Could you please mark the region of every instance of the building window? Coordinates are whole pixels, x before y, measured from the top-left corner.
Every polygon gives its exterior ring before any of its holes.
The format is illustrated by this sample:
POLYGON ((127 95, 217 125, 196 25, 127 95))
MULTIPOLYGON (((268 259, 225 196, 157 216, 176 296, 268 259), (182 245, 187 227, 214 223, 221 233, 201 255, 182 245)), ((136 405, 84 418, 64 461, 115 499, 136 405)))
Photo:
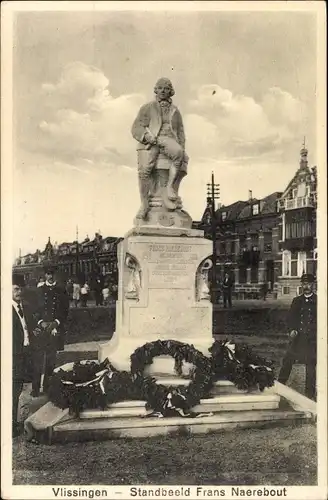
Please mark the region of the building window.
POLYGON ((303 182, 299 184, 297 190, 297 197, 300 198, 305 196, 306 194, 306 184, 303 182))
POLYGON ((259 213, 259 204, 256 204, 252 205, 252 215, 258 215, 259 213))
POLYGON ((298 286, 297 289, 297 295, 301 295, 302 293, 302 286, 298 286))
POLYGON ((292 198, 296 198, 297 196, 298 189, 296 188, 292 190, 292 198))
POLYGON ((306 252, 301 252, 303 251, 299 252, 298 251, 297 268, 297 273, 298 277, 300 277, 304 274, 306 273, 306 262, 307 264, 306 256, 306 252))
POLYGON ((310 221, 302 221, 300 222, 295 222, 287 224, 286 225, 286 239, 303 238, 312 236, 312 222, 310 221))
POLYGON ((272 251, 272 243, 265 243, 264 248, 264 252, 267 253, 271 253, 272 251))
POLYGON ((207 213, 205 219, 205 223, 209 225, 211 224, 211 214, 209 213, 207 213))
POLYGON ((240 266, 239 269, 239 283, 242 284, 246 283, 247 281, 247 271, 246 266, 240 266))
POLYGON ((258 266, 252 266, 251 269, 251 283, 258 283, 258 266))
POLYGON ((282 291, 283 295, 289 295, 290 291, 290 288, 287 286, 283 286, 282 291))
POLYGON ((225 221, 227 217, 227 212, 223 211, 225 212, 222 212, 221 217, 222 221, 225 221))
POLYGON ((278 229, 278 237, 279 241, 283 241, 283 225, 281 224, 279 224, 278 229))
POLYGON ((234 254, 235 252, 236 245, 234 240, 232 240, 230 244, 230 248, 231 254, 234 254))
POLYGON ((290 277, 291 275, 291 252, 287 250, 285 250, 282 255, 282 276, 285 277, 290 277))
POLYGON ((226 252, 226 243, 225 241, 221 241, 220 246, 220 252, 221 254, 225 254, 226 252))

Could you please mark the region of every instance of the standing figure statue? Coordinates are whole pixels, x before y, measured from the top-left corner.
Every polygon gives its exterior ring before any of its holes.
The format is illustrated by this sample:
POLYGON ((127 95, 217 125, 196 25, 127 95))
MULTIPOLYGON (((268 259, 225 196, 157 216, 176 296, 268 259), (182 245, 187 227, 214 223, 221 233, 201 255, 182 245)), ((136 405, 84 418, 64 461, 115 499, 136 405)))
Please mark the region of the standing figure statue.
POLYGON ((166 156, 171 162, 167 185, 167 196, 169 200, 173 201, 177 200, 178 196, 176 185, 176 181, 182 170, 186 174, 188 161, 188 157, 185 152, 185 137, 182 117, 179 110, 172 102, 171 97, 175 94, 171 81, 166 78, 160 78, 155 85, 155 100, 146 104, 141 107, 132 127, 132 135, 138 141, 137 150, 139 153, 143 150, 148 151, 148 155, 144 156, 139 155, 138 167, 139 185, 141 201, 141 206, 137 215, 137 219, 145 219, 149 210, 149 192, 151 184, 151 176, 160 154, 166 156))

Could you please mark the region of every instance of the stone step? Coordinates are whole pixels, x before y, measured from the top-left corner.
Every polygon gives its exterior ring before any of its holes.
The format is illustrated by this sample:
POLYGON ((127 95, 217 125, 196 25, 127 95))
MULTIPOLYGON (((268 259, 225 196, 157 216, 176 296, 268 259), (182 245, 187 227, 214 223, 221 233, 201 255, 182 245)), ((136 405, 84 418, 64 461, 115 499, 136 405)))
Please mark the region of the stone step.
MULTIPOLYGON (((214 383, 211 393, 212 395, 235 394, 243 394, 247 393, 256 394, 262 394, 258 389, 253 389, 249 392, 245 390, 238 389, 234 384, 234 383, 228 380, 219 380, 214 383)), ((190 382, 190 378, 183 378, 176 376, 168 377, 170 376, 164 376, 160 374, 155 374, 156 383, 168 386, 187 386, 190 382)), ((270 389, 265 389, 265 391, 270 391, 270 389)))
MULTIPOLYGON (((193 411, 197 413, 214 413, 230 411, 260 410, 273 409, 279 408, 280 396, 268 393, 270 394, 249 394, 233 395, 235 394, 217 396, 212 398, 202 399, 199 404, 194 407, 193 411)), ((140 417, 144 417, 150 412, 145 409, 145 401, 125 401, 113 404, 105 410, 100 410, 96 409, 83 411, 80 415, 80 419, 109 418, 114 418, 118 417, 123 418, 140 417)))
POLYGON ((184 436, 196 434, 204 434, 240 428, 258 427, 302 423, 311 420, 311 412, 295 411, 261 410, 256 411, 224 412, 210 416, 205 416, 194 418, 100 418, 73 420, 56 424, 52 429, 51 435, 48 439, 48 443, 53 442, 99 440, 126 438, 148 438, 154 436, 184 436))

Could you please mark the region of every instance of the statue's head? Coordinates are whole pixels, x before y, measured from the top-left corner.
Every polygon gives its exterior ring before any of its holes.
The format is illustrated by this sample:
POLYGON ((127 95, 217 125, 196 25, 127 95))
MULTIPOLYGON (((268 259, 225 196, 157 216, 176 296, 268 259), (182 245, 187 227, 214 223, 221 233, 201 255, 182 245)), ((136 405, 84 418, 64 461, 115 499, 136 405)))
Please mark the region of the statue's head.
POLYGON ((155 85, 154 92, 158 97, 162 99, 166 99, 172 97, 175 93, 173 86, 171 81, 167 78, 162 77, 157 81, 155 85))

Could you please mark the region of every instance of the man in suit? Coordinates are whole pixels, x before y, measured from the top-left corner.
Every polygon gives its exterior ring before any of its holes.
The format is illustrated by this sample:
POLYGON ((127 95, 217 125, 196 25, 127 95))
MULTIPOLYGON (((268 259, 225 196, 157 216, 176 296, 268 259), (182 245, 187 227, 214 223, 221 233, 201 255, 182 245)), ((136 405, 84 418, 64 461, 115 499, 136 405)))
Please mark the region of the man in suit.
POLYGON ((223 299, 224 307, 227 308, 227 302, 230 308, 232 305, 232 287, 233 285, 232 280, 229 274, 227 273, 226 272, 222 283, 223 299))
POLYGON ((103 305, 103 294, 102 296, 103 285, 104 281, 102 276, 101 275, 97 275, 95 279, 94 286, 95 296, 96 302, 96 306, 100 306, 103 305))
POLYGON ((289 313, 289 336, 291 341, 283 361, 279 376, 278 381, 282 383, 286 383, 290 375, 293 364, 297 361, 305 364, 306 371, 305 390, 306 396, 312 399, 316 399, 316 374, 317 352, 317 295, 313 292, 314 284, 314 277, 310 274, 304 274, 301 279, 302 285, 302 294, 294 298, 289 313))
POLYGON ((132 135, 138 142, 137 148, 138 154, 138 169, 140 194, 142 204, 136 218, 145 219, 149 210, 148 199, 151 182, 151 174, 156 165, 157 160, 160 153, 164 154, 172 163, 170 168, 167 186, 167 196, 169 200, 176 201, 178 196, 175 187, 175 183, 179 175, 186 175, 187 170, 188 158, 185 152, 185 137, 182 117, 179 110, 172 102, 171 97, 175 94, 171 81, 166 78, 160 78, 155 85, 155 100, 142 106, 132 126, 132 135))
POLYGON ((12 414, 12 429, 13 437, 17 437, 20 433, 20 426, 17 420, 19 399, 21 393, 23 388, 23 383, 30 380, 32 363, 31 356, 31 352, 34 342, 33 333, 36 323, 31 307, 27 302, 22 300, 22 292, 25 284, 23 275, 13 274, 12 281, 12 352, 13 359, 12 366, 12 395, 13 399, 12 414))
POLYGON ((38 289, 37 306, 37 310, 36 314, 38 327, 40 332, 36 339, 36 344, 34 352, 34 371, 32 385, 32 396, 39 396, 42 370, 44 366, 44 372, 43 391, 47 392, 49 385, 49 379, 55 367, 57 350, 64 350, 65 323, 67 319, 69 308, 69 298, 65 289, 57 284, 55 280, 55 269, 52 265, 45 268, 45 282, 43 286, 38 289))

